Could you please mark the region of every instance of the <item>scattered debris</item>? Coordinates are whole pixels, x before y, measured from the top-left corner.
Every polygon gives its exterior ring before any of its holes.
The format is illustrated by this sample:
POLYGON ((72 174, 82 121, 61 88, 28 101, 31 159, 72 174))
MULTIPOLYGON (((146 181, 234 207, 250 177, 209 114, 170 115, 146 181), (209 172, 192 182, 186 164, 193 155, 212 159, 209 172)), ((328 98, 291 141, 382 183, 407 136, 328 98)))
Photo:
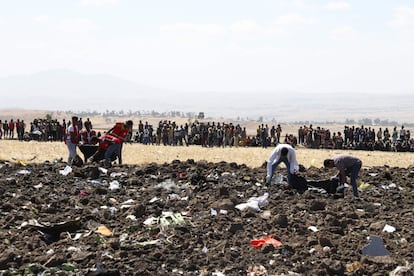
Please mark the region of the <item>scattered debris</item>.
POLYGON ((366 246, 362 248, 362 254, 365 255, 376 257, 379 256, 388 256, 389 254, 388 250, 385 248, 383 240, 380 237, 376 236, 371 236, 369 239, 370 243, 366 246))
POLYGON ((252 246, 256 248, 260 248, 265 245, 270 244, 276 247, 282 246, 282 243, 279 241, 273 238, 273 235, 269 235, 268 237, 264 237, 259 239, 251 240, 250 242, 252 246))

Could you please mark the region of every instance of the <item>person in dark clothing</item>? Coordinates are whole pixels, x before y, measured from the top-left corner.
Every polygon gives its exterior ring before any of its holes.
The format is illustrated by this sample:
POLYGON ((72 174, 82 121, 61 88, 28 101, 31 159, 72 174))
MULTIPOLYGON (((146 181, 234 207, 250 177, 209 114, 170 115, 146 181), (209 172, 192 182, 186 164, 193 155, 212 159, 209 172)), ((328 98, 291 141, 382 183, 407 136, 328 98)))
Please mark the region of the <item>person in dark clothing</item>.
POLYGON ((362 166, 362 161, 358 158, 353 156, 340 154, 335 156, 331 159, 324 159, 324 167, 329 168, 337 167, 338 171, 337 177, 338 175, 341 186, 346 182, 346 176, 350 176, 350 183, 353 189, 353 193, 355 197, 359 197, 357 185, 356 181, 358 177, 359 172, 362 166))

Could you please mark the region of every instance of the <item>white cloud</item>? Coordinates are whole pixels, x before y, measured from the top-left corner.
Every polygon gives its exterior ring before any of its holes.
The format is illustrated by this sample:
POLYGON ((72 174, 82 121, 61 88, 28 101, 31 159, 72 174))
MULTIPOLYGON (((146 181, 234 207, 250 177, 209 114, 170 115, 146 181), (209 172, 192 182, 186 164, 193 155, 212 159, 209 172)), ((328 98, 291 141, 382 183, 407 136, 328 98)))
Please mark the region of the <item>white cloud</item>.
POLYGON ((292 0, 292 3, 293 7, 300 8, 305 8, 306 6, 306 5, 303 0, 292 0))
POLYGON ((49 21, 49 17, 45 15, 41 15, 36 17, 33 19, 37 22, 43 23, 47 23, 49 21))
POLYGON ((306 18, 300 14, 296 13, 289 13, 289 14, 281 16, 276 19, 276 25, 283 26, 290 26, 294 25, 297 26, 311 24, 313 21, 309 19, 306 18))
POLYGON ((257 24, 255 21, 251 20, 244 20, 242 21, 236 22, 232 24, 229 26, 229 30, 232 32, 241 33, 258 33, 263 32, 263 27, 257 24))
POLYGON ((118 0, 81 0, 81 2, 80 2, 82 6, 97 6, 112 5, 116 4, 120 1, 118 0))
POLYGON ((394 12, 392 20, 388 22, 388 25, 392 28, 398 31, 398 33, 401 37, 410 41, 414 41, 414 8, 406 7, 399 7, 394 12))
POLYGON ((326 5, 326 8, 330 10, 348 10, 352 7, 351 6, 348 2, 338 1, 336 2, 331 2, 326 5))
POLYGON ((72 18, 74 19, 69 19, 63 20, 59 26, 58 27, 59 30, 66 33, 89 33, 98 30, 98 26, 92 21, 88 19, 82 18, 72 18))
POLYGON ((282 18, 282 22, 268 26, 259 24, 253 20, 242 20, 234 22, 228 25, 211 24, 178 23, 174 24, 164 25, 160 27, 161 33, 165 34, 178 41, 192 42, 201 41, 205 39, 220 38, 224 36, 228 36, 232 39, 236 40, 241 39, 247 39, 251 41, 255 41, 261 39, 269 38, 269 36, 277 35, 283 33, 283 28, 289 24, 294 25, 301 25, 307 20, 299 18, 289 18, 291 19, 282 18), (280 26, 282 23, 284 26, 280 26))
POLYGON ((414 28, 414 8, 406 7, 401 7, 397 8, 393 15, 392 19, 389 23, 390 26, 398 29, 402 29, 404 30, 409 29, 413 30, 414 28))
POLYGON ((332 39, 340 41, 350 41, 354 40, 358 38, 358 32, 351 27, 347 26, 342 27, 338 28, 337 28, 332 31, 331 34, 332 39))
POLYGON ((163 32, 171 33, 180 32, 187 32, 204 34, 215 35, 220 35, 226 32, 225 28, 223 26, 216 24, 203 24, 181 23, 175 23, 177 24, 164 25, 160 27, 160 31, 163 32))

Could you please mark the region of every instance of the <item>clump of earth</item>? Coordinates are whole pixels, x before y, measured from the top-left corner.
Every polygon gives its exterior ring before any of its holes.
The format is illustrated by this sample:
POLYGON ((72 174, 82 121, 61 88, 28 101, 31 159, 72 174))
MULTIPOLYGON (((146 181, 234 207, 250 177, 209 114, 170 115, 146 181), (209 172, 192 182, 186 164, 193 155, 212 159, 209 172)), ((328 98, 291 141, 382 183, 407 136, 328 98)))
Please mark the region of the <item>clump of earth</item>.
MULTIPOLYGON (((2 226, 0 232, 0 272, 4 275, 30 274, 39 275, 275 275, 386 275, 399 272, 412 273, 411 265, 414 261, 414 199, 413 194, 414 168, 363 167, 360 173, 361 189, 359 200, 353 198, 351 188, 346 188, 342 198, 318 189, 311 189, 300 193, 287 187, 282 180, 267 186, 263 182, 267 167, 251 168, 241 164, 221 162, 217 163, 190 160, 161 164, 131 165, 118 165, 106 170, 95 164, 69 168, 63 161, 57 161, 41 163, 0 162, 0 221, 2 226), (252 245, 254 240, 263 242, 257 248, 252 245), (371 246, 371 242, 376 239, 380 244, 371 246)), ((329 179, 336 171, 312 167, 301 173, 306 179, 329 179)), ((275 175, 285 175, 285 168, 277 168, 275 175)))

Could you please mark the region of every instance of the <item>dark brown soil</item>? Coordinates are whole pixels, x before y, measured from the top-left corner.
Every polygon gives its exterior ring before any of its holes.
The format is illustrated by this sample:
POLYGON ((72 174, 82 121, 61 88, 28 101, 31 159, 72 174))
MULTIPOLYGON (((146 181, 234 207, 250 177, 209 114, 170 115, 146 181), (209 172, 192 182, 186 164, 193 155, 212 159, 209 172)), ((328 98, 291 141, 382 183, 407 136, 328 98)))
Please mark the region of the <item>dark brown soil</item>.
MULTIPOLYGON (((280 184, 262 185, 266 167, 253 168, 233 163, 213 163, 188 161, 160 165, 154 164, 139 166, 116 166, 103 173, 94 166, 73 167, 73 171, 65 176, 59 172, 67 166, 60 161, 38 164, 0 163, 0 223, 0 272, 4 275, 26 274, 43 275, 292 275, 387 275, 399 266, 414 263, 414 202, 413 191, 414 169, 380 167, 362 168, 360 180, 373 186, 370 190, 361 192, 359 201, 354 199, 350 188, 346 189, 344 198, 312 191, 299 193, 280 184), (381 257, 363 255, 362 249, 369 244, 368 237, 379 236, 390 255, 381 257), (258 211, 250 209, 240 210, 234 207, 253 197, 262 196, 269 192, 268 203, 258 211), (257 249, 250 244, 251 240, 270 236, 282 242, 282 246, 267 245, 257 249), (102 225, 112 232, 107 235, 96 232, 102 225), (382 231, 387 224, 397 229, 391 233, 382 231), (247 274, 248 270, 261 269, 263 273, 247 274), (317 232, 310 231, 309 226, 317 227, 317 232), (120 189, 110 189, 119 182, 120 189)), ((311 167, 302 174, 309 179, 327 179, 336 172, 311 167)), ((279 167, 277 174, 285 174, 284 169, 279 167)))

